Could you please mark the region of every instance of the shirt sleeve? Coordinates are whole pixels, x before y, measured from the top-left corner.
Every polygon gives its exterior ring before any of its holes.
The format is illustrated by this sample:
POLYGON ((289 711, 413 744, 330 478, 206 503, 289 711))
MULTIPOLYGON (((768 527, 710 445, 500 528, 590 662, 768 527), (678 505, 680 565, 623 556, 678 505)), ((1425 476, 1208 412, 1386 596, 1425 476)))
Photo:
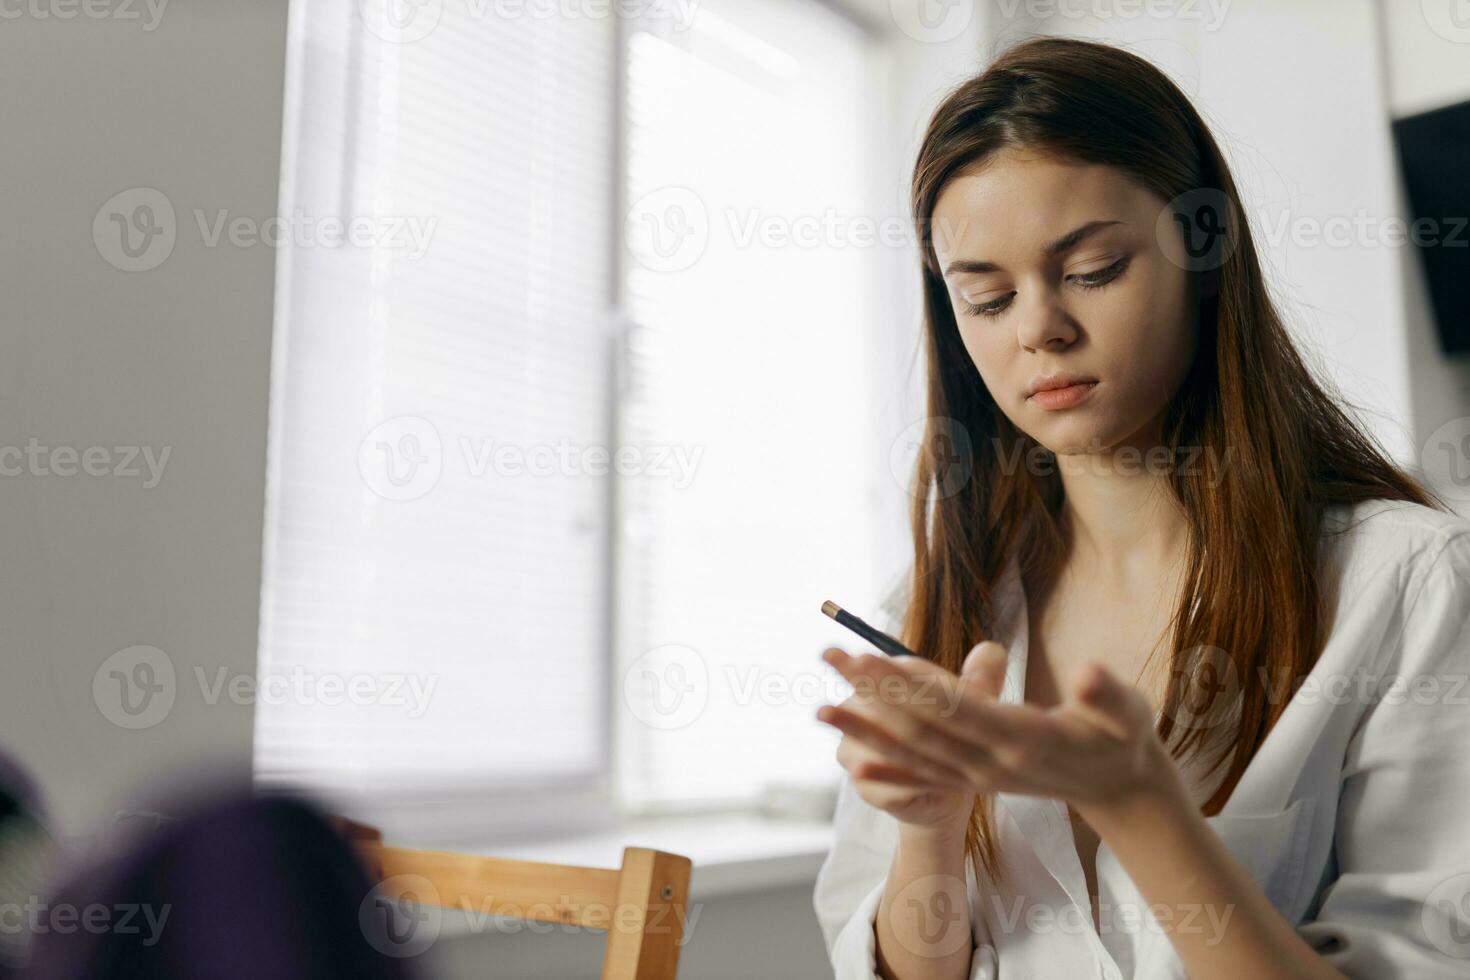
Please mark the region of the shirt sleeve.
MULTIPOLYGON (((833 844, 816 878, 813 903, 836 980, 881 980, 877 972, 875 923, 888 872, 898 843, 898 822, 889 814, 867 803, 857 792, 848 773, 842 773, 833 820, 833 844)), ((898 637, 908 597, 910 575, 907 570, 890 583, 878 610, 882 630, 898 637)), ((994 948, 987 943, 978 943, 972 960, 970 980, 992 980, 997 975, 994 948)), ((978 898, 972 875, 967 886, 972 909, 978 898)), ((972 929, 977 936, 983 932, 974 927, 972 915, 972 929)))
POLYGON ((1470 977, 1470 750, 1470 534, 1458 533, 1445 541, 1424 572, 1416 594, 1405 608, 1399 643, 1391 645, 1368 672, 1369 704, 1347 749, 1342 780, 1334 858, 1338 877, 1325 891, 1314 919, 1298 927, 1301 934, 1336 968, 1354 979, 1470 977))
POLYGON ((817 876, 813 901, 836 980, 867 980, 878 977, 874 925, 887 874, 897 842, 897 821, 858 796, 849 776, 844 773, 839 790, 833 824, 834 842, 817 876))

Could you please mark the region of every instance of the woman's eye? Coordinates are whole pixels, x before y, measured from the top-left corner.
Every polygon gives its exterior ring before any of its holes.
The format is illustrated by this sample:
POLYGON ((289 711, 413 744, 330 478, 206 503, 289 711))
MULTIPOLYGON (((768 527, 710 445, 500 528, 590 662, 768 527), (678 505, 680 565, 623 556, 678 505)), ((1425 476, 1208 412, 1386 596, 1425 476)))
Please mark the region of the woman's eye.
POLYGON ((984 303, 978 304, 965 303, 965 313, 970 316, 996 316, 1003 312, 1013 293, 984 303))
POLYGON ((1078 285, 1088 289, 1099 288, 1108 284, 1122 275, 1131 260, 1131 256, 1124 256, 1105 268, 1086 273, 1077 274, 1071 277, 1078 285))
MULTIPOLYGON (((1075 274, 1066 278, 1085 289, 1094 289, 1101 288, 1118 279, 1128 267, 1131 261, 1131 256, 1123 256, 1108 266, 1091 272, 1075 274)), ((967 316, 993 317, 1003 313, 1015 294, 1011 292, 992 300, 978 304, 963 302, 963 311, 967 316)))

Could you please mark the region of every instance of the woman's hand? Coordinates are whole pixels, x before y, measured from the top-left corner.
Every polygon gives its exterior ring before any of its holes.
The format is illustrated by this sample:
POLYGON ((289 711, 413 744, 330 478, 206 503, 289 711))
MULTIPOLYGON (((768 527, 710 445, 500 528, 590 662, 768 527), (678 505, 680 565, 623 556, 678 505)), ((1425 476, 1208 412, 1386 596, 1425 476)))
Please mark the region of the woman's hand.
MULTIPOLYGON (((816 715, 844 732, 837 751, 837 761, 847 770, 861 799, 893 816, 908 830, 948 837, 962 836, 969 822, 975 791, 963 772, 942 760, 931 759, 905 746, 884 728, 879 702, 890 697, 923 699, 925 685, 934 690, 940 675, 955 676, 920 658, 902 657, 890 661, 903 667, 902 684, 861 682, 854 684, 854 694, 839 705, 821 707, 816 715)), ((1004 679, 1004 652, 997 663, 993 655, 973 656, 967 661, 969 685, 978 693, 997 698, 1004 679)), ((827 653, 843 653, 835 648, 827 653)))
POLYGON ((848 702, 820 711, 817 716, 850 738, 890 759, 903 752, 907 767, 931 766, 962 775, 967 793, 1003 792, 1059 798, 1088 820, 1121 812, 1146 799, 1176 798, 1184 792, 1178 770, 1155 734, 1153 713, 1144 697, 1097 662, 1086 666, 1073 677, 1063 703, 1047 710, 1030 704, 1000 704, 993 677, 998 664, 1003 677, 1005 652, 997 643, 983 643, 973 650, 959 676, 916 658, 889 658, 869 653, 855 658, 834 647, 822 657, 859 690, 883 692, 867 699, 862 714, 849 709, 848 702))

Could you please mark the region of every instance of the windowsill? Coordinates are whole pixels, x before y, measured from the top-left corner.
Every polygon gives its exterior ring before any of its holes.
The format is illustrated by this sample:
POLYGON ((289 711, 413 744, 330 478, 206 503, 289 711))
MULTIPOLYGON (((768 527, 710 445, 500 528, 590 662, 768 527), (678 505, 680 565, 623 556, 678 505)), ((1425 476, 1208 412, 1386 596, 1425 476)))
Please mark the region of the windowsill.
MULTIPOLYGON (((623 847, 648 847, 689 857, 693 864, 689 893, 689 903, 792 886, 812 885, 832 842, 832 825, 828 822, 769 818, 756 815, 723 814, 639 819, 609 830, 483 849, 485 854, 519 860, 608 868, 621 867, 623 847)), ((471 932, 466 916, 446 915, 442 921, 445 934, 471 932)))

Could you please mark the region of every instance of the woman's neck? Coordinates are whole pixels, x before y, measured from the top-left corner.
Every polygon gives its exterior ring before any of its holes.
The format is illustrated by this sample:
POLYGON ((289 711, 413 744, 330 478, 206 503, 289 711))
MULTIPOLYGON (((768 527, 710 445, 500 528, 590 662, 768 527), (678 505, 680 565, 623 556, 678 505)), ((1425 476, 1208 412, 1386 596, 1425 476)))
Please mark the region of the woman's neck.
POLYGON ((1060 517, 1066 544, 1066 564, 1070 569, 1111 582, 1125 589, 1133 582, 1145 587, 1182 560, 1189 536, 1186 518, 1170 491, 1165 473, 1151 472, 1134 457, 1119 458, 1112 453, 1057 456, 1065 496, 1060 517))

